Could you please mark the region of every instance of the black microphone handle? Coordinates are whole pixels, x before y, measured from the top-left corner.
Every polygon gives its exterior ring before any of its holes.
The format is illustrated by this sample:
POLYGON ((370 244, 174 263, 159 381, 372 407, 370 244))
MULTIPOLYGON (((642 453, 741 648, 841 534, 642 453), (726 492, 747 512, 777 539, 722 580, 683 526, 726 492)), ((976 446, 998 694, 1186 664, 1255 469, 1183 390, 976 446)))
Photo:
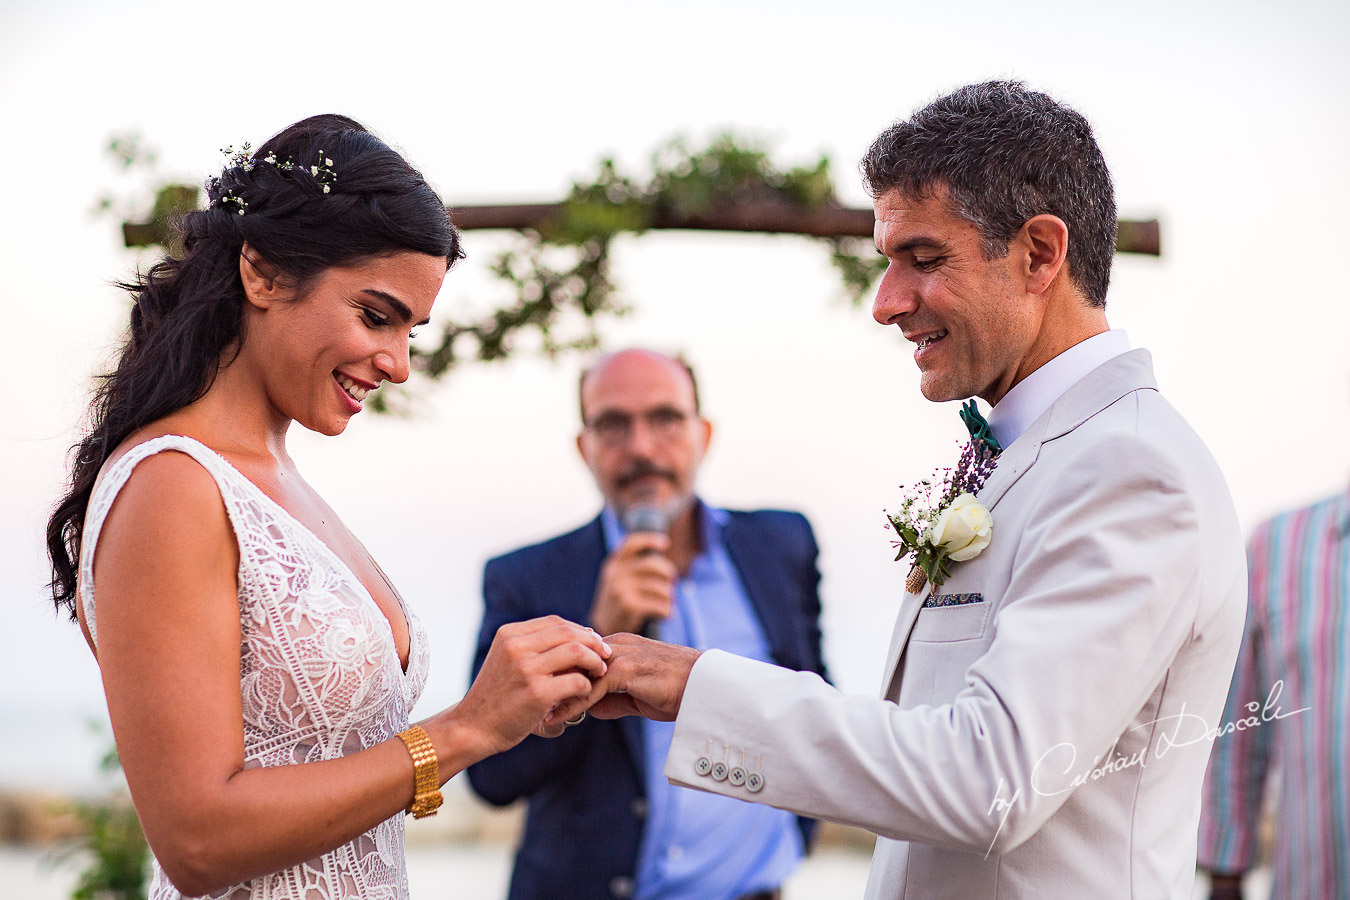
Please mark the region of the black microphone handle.
MULTIPOLYGON (((622 517, 622 524, 628 533, 652 533, 667 534, 671 523, 670 517, 666 511, 654 506, 643 504, 638 504, 628 509, 622 517)), ((652 640, 659 639, 660 617, 653 616, 646 619, 641 628, 641 635, 652 640)), ((659 554, 660 550, 646 549, 641 555, 659 554)))

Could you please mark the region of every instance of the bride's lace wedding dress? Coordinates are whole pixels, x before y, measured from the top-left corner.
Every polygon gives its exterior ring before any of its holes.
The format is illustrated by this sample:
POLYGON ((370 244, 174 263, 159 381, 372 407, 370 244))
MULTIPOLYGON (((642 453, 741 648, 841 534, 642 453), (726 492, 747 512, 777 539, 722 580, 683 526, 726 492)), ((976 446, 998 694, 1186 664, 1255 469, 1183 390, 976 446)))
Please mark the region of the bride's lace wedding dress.
MULTIPOLYGON (((215 452, 191 438, 169 434, 137 445, 103 472, 88 506, 80 563, 80 595, 90 635, 97 642, 93 558, 100 529, 117 495, 138 463, 154 454, 170 450, 188 454, 212 475, 218 486, 239 547, 238 600, 241 629, 241 694, 246 768, 281 766, 338 758, 388 740, 408 726, 410 711, 427 680, 428 652, 425 631, 410 609, 405 607, 411 642, 408 669, 404 673, 388 621, 359 580, 318 538, 215 452)), ((404 846, 404 817, 401 813, 328 853, 287 869, 209 894, 213 900, 399 900, 408 896, 404 846)), ((160 900, 181 898, 155 862, 150 898, 160 900)))

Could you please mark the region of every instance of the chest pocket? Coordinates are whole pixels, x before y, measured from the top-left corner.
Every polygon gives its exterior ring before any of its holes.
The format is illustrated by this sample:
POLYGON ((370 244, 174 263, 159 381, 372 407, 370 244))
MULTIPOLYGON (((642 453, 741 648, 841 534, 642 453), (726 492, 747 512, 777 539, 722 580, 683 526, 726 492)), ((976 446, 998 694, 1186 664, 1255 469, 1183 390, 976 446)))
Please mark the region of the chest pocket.
POLYGON ((992 605, 988 600, 952 605, 926 606, 920 611, 910 636, 911 642, 945 643, 979 639, 985 634, 992 605))

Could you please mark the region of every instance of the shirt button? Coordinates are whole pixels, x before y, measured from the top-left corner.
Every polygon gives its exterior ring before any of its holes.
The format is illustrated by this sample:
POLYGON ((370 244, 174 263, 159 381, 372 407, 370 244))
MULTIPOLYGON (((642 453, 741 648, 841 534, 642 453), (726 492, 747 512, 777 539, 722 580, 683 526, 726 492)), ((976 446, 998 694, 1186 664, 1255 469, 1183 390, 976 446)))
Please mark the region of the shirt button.
POLYGON ((633 878, 626 876, 616 876, 609 881, 610 893, 617 898, 629 898, 633 896, 635 892, 635 882, 633 878))
POLYGON ((647 817, 649 810, 649 805, 646 799, 640 797, 634 799, 630 805, 630 811, 634 817, 641 820, 647 817))
POLYGON ((672 861, 680 860, 684 855, 684 849, 678 845, 672 845, 667 848, 666 854, 668 859, 672 861))

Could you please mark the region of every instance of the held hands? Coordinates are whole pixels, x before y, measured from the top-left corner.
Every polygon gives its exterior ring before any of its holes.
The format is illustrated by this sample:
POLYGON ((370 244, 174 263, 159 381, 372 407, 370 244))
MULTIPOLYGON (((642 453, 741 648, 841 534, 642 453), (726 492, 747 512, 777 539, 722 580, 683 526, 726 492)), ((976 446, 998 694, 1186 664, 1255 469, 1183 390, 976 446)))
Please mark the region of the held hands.
POLYGON ((550 738, 562 733, 567 719, 575 717, 589 706, 588 698, 594 693, 593 682, 605 675, 612 651, 596 632, 553 615, 505 625, 499 629, 478 674, 462 701, 450 711, 464 726, 477 732, 481 758, 509 749, 532 733, 550 738))
POLYGON ((678 714, 690 671, 702 652, 688 647, 651 640, 632 634, 617 634, 605 639, 613 652, 608 661, 608 670, 605 676, 595 683, 590 696, 591 714, 598 718, 609 719, 630 715, 638 715, 658 721, 672 721, 678 714))
POLYGON ((556 738, 587 709, 598 718, 611 719, 633 714, 668 722, 678 715, 689 673, 702 651, 648 639, 632 634, 617 634, 603 641, 596 632, 552 615, 500 627, 477 676, 462 701, 445 713, 474 736, 470 762, 510 749, 530 734, 556 738))
POLYGON ((646 622, 653 618, 664 619, 670 615, 674 586, 678 575, 675 565, 666 555, 670 540, 663 534, 648 532, 636 532, 629 535, 615 552, 607 558, 601 569, 595 598, 591 609, 590 620, 596 630, 605 636, 619 632, 641 632, 646 622))

